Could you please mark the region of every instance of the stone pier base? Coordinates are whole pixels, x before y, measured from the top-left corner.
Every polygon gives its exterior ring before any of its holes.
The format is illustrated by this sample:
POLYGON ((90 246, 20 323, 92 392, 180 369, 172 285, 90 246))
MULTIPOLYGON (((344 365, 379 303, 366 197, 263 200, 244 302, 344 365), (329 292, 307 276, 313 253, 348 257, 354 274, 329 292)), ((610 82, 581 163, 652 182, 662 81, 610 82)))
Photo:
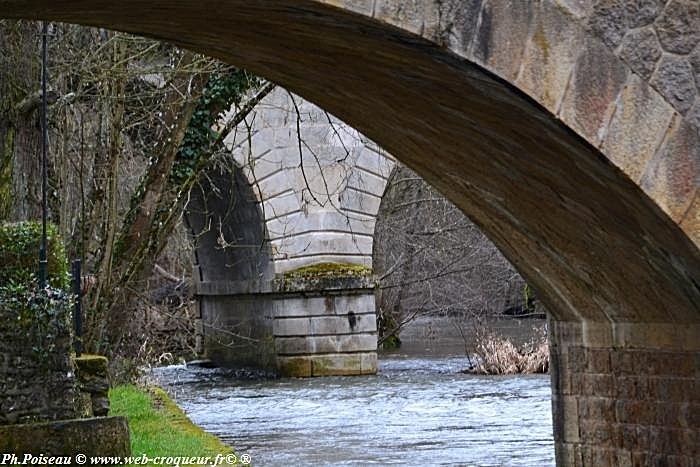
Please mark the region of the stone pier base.
POLYGON ((700 458, 700 345, 698 327, 635 323, 576 323, 551 321, 551 356, 552 396, 557 465, 576 466, 641 466, 654 465, 697 466, 700 458))
POLYGON ((278 298, 275 303, 276 310, 274 324, 275 343, 279 371, 282 375, 300 377, 342 375, 374 374, 377 370, 377 339, 373 289, 320 291, 311 296, 289 294, 278 298))
POLYGON ((204 344, 206 356, 219 366, 234 367, 249 367, 267 370, 276 369, 281 375, 296 377, 373 374, 377 371, 377 343, 376 320, 373 280, 369 275, 325 275, 287 274, 267 283, 254 284, 211 282, 197 284, 204 329, 204 344))

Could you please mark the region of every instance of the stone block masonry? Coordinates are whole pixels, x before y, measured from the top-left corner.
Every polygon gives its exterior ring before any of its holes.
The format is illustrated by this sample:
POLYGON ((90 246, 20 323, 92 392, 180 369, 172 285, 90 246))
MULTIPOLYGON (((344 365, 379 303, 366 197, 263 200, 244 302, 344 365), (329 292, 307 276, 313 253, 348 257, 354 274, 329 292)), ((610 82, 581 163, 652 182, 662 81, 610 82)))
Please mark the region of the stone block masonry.
POLYGON ((84 417, 105 416, 109 413, 109 402, 108 393, 110 386, 108 374, 108 361, 106 357, 95 355, 83 355, 80 357, 74 357, 73 362, 75 369, 78 384, 79 398, 79 405, 80 415, 84 417))
POLYGON ((374 290, 365 283, 352 279, 345 279, 344 287, 336 289, 321 289, 287 294, 275 301, 275 316, 273 326, 279 371, 282 375, 301 377, 340 375, 374 374, 377 370, 377 338, 374 290))
POLYGON ((552 321, 552 334, 556 341, 551 347, 551 359, 556 451, 558 465, 604 465, 637 466, 657 465, 696 466, 700 455, 700 355, 685 338, 692 338, 692 331, 685 336, 675 333, 668 334, 662 326, 638 325, 649 329, 636 329, 637 335, 652 334, 656 339, 624 343, 614 339, 617 329, 603 326, 593 335, 574 323, 552 321))
POLYGON ((205 354, 219 365, 233 367, 252 367, 268 370, 276 369, 283 376, 303 377, 341 375, 374 374, 377 370, 377 336, 373 278, 369 275, 337 274, 324 277, 309 275, 282 275, 255 291, 239 283, 198 284, 197 288, 203 313, 205 354))

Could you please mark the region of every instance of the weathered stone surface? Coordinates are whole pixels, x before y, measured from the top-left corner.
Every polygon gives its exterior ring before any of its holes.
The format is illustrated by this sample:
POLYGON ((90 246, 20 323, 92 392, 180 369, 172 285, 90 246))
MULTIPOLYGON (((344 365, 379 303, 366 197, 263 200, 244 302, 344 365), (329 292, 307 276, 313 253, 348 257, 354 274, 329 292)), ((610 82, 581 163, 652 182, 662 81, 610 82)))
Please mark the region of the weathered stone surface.
POLYGON ((594 5, 597 0, 556 0, 554 3, 564 9, 572 15, 578 18, 582 18, 588 16, 592 10, 594 5))
POLYGON ((529 29, 535 13, 534 4, 530 2, 514 1, 503 1, 485 0, 482 8, 480 19, 474 40, 471 55, 478 63, 485 64, 493 72, 509 80, 514 80, 519 70, 525 45, 529 35, 529 29))
POLYGON ((700 45, 698 45, 692 53, 688 57, 688 59, 693 71, 693 73, 698 90, 700 93, 700 45))
POLYGON ((83 415, 88 417, 97 416, 106 416, 109 411, 109 405, 108 392, 110 387, 108 371, 108 361, 106 357, 97 355, 89 355, 85 354, 80 357, 72 357, 73 363, 76 369, 77 386, 80 393, 83 415))
POLYGON ((457 51, 466 52, 469 48, 470 44, 473 39, 483 0, 446 0, 448 1, 424 2, 429 12, 424 22, 422 35, 427 38, 437 43, 457 51))
POLYGON ((367 353, 343 354, 316 355, 299 357, 280 357, 280 374, 284 376, 295 377, 346 376, 368 374, 374 374, 377 370, 377 357, 376 352, 371 352, 367 353))
POLYGON ((597 2, 592 13, 588 19, 588 26, 592 32, 602 40, 608 46, 615 48, 619 45, 627 30, 628 26, 628 22, 627 18, 628 14, 627 6, 625 1, 615 0, 603 0, 597 2))
POLYGON ((666 51, 679 54, 688 54, 700 41, 700 5, 697 1, 689 0, 670 0, 666 6, 663 12, 656 21, 655 26, 661 44, 666 51))
POLYGON ((650 79, 656 67, 656 63, 662 57, 662 52, 655 33, 652 28, 645 28, 632 31, 626 35, 622 42, 620 52, 620 57, 628 63, 632 70, 637 73, 646 80, 650 79))
POLYGON ((519 87, 527 92, 553 113, 557 112, 576 61, 583 36, 583 29, 557 6, 546 2, 542 2, 536 14, 532 29, 532 35, 524 53, 523 61, 520 73, 516 81, 519 87))
POLYGON ((275 342, 275 347, 278 355, 284 356, 297 355, 309 355, 331 353, 353 353, 361 351, 368 352, 376 352, 377 342, 376 334, 371 333, 361 334, 336 335, 297 337, 276 337, 275 342))
POLYGON ((674 56, 665 55, 661 60, 654 75, 651 80, 651 84, 682 114, 686 114, 693 104, 697 93, 697 89, 693 75, 693 71, 688 60, 674 56))
MULTIPOLYGON (((700 354, 697 350, 661 350, 651 345, 646 348, 630 349, 620 346, 610 347, 580 346, 575 333, 568 330, 570 323, 551 322, 552 330, 562 337, 552 348, 552 362, 558 366, 552 371, 553 387, 568 388, 567 395, 552 396, 555 423, 558 427, 556 454, 558 465, 615 465, 627 465, 630 452, 644 453, 644 458, 655 458, 662 463, 673 461, 674 465, 691 465, 700 452, 700 445, 694 442, 698 426, 688 422, 694 411, 693 404, 696 364, 700 354)), ((666 331, 656 328, 657 335, 666 331)), ((668 340, 670 344, 676 337, 672 335, 668 340)))
POLYGON ((375 374, 377 370, 376 363, 376 353, 368 354, 356 354, 334 355, 315 356, 311 357, 312 365, 312 376, 318 376, 347 375, 375 374))
POLYGON ((99 417, 107 416, 109 412, 110 406, 110 402, 108 396, 105 394, 93 394, 91 398, 91 403, 92 411, 94 416, 99 417))
POLYGON ((398 25, 416 34, 421 34, 423 27, 424 10, 427 4, 432 3, 419 0, 410 0, 398 2, 391 0, 375 0, 374 13, 375 18, 390 24, 398 25))
MULTIPOLYGON (((103 417, 30 424, 0 426, 0 452, 16 454, 21 460, 25 454, 52 456, 74 456, 80 453, 89 456, 127 456, 131 455, 129 432, 127 421, 125 417, 103 417)), ((79 465, 80 463, 73 462, 69 465, 79 465)))
POLYGON ((695 103, 688 112, 685 117, 686 121, 691 125, 698 129, 700 132, 700 98, 696 98, 695 103))
POLYGON ((641 181, 641 185, 647 194, 653 197, 667 213, 672 218, 678 222, 682 220, 700 187, 700 133, 696 128, 677 118, 675 123, 667 135, 662 147, 649 164, 641 181))
MULTIPOLYGON (((241 239, 238 243, 250 245, 247 249, 239 247, 225 249, 228 264, 245 263, 246 267, 230 273, 238 275, 251 269, 251 258, 257 259, 259 272, 249 271, 250 277, 265 276, 270 270, 279 273, 320 262, 344 262, 371 266, 372 234, 381 196, 394 163, 391 158, 381 155, 370 140, 316 106, 282 89, 277 89, 263 99, 251 117, 234 129, 225 139, 235 160, 241 167, 242 180, 236 184, 246 184, 250 187, 237 187, 234 196, 218 196, 233 189, 221 186, 216 190, 195 190, 193 222, 196 231, 209 224, 200 221, 198 214, 204 199, 216 209, 213 218, 221 217, 229 227, 222 237, 241 239), (251 225, 266 228, 265 246, 269 248, 270 258, 262 258, 267 251, 256 247, 263 241, 261 232, 251 232, 251 225), (227 203, 234 203, 237 209, 228 209, 227 203), (300 152, 298 135, 304 142, 300 152), (241 199, 246 200, 245 210, 241 206, 241 199), (238 226, 237 232, 230 226, 238 226)), ((379 16, 398 14, 399 19, 404 17, 403 8, 417 8, 421 13, 428 7, 420 2, 415 2, 396 11, 377 5, 379 16)), ((202 253, 200 257, 200 270, 217 264, 217 260, 202 253)), ((205 232, 201 243, 208 248, 216 234, 205 232)))
POLYGON ((658 16, 661 12, 665 3, 665 0, 635 0, 625 2, 627 7, 628 23, 628 28, 637 28, 651 24, 658 16))
POLYGON ((376 332, 376 316, 372 307, 369 313, 365 312, 361 314, 350 311, 346 316, 319 316, 304 318, 275 318, 273 330, 276 337, 285 336, 299 336, 354 333, 361 332, 376 332))
POLYGON ((72 345, 70 319, 70 303, 55 301, 60 304, 41 318, 32 315, 28 320, 21 316, 27 311, 5 306, 4 302, 0 307, 0 369, 0 425, 73 418, 80 413, 80 408, 73 366, 69 355, 72 345), (45 338, 46 331, 55 333, 51 341, 45 338), (32 327, 42 319, 41 326, 32 327))
POLYGON ((590 142, 600 142, 613 111, 618 94, 621 90, 627 78, 627 71, 617 58, 602 44, 592 39, 585 44, 576 64, 576 69, 572 78, 561 109, 561 117, 568 125, 586 137, 590 142))
POLYGON ((674 114, 673 108, 645 82, 635 75, 630 75, 627 84, 622 92, 621 96, 603 142, 602 149, 614 163, 624 171, 632 180, 639 181, 649 160, 654 156, 664 136, 674 114), (666 121, 666 125, 660 124, 666 121))
POLYGON ((361 294, 357 294, 322 296, 311 296, 311 297, 292 295, 282 300, 275 301, 274 314, 275 318, 296 317, 306 317, 320 314, 326 316, 332 315, 345 316, 351 311, 358 312, 363 312, 368 311, 374 312, 375 306, 373 293, 365 293, 361 294))
POLYGON ((273 326, 274 300, 270 294, 254 295, 224 296, 210 295, 200 297, 199 304, 203 323, 204 339, 203 344, 206 356, 220 366, 250 367, 273 371, 276 367, 276 356, 274 347, 273 326))
POLYGON ((312 371, 312 361, 310 357, 306 356, 299 356, 291 357, 285 356, 283 357, 278 357, 278 370, 281 376, 298 377, 309 377, 313 376, 312 371))

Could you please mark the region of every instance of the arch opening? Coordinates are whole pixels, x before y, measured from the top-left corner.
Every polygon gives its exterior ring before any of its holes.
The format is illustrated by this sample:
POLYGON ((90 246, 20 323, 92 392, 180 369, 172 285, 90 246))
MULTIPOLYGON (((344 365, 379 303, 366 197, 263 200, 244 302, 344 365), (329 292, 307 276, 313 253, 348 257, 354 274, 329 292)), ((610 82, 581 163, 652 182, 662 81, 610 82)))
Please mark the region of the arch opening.
POLYGON ((199 182, 191 190, 185 218, 194 238, 195 262, 193 269, 193 280, 198 300, 206 355, 214 361, 225 361, 240 367, 254 367, 271 369, 275 367, 274 344, 272 340, 272 312, 266 302, 255 299, 253 295, 267 289, 274 272, 270 247, 266 240, 264 219, 255 193, 240 169, 234 164, 218 164, 205 171, 199 182))

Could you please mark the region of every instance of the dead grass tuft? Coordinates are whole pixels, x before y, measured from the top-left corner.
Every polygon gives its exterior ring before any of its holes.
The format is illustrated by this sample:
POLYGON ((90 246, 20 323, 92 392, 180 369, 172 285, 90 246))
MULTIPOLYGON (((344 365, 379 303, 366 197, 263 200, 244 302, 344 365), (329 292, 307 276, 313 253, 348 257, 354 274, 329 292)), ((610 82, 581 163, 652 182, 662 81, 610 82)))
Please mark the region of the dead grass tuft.
POLYGON ((476 339, 475 354, 477 358, 475 363, 467 372, 476 374, 495 375, 526 373, 526 374, 547 373, 549 365, 549 350, 545 332, 540 333, 519 350, 510 339, 494 332, 477 333, 476 339))

